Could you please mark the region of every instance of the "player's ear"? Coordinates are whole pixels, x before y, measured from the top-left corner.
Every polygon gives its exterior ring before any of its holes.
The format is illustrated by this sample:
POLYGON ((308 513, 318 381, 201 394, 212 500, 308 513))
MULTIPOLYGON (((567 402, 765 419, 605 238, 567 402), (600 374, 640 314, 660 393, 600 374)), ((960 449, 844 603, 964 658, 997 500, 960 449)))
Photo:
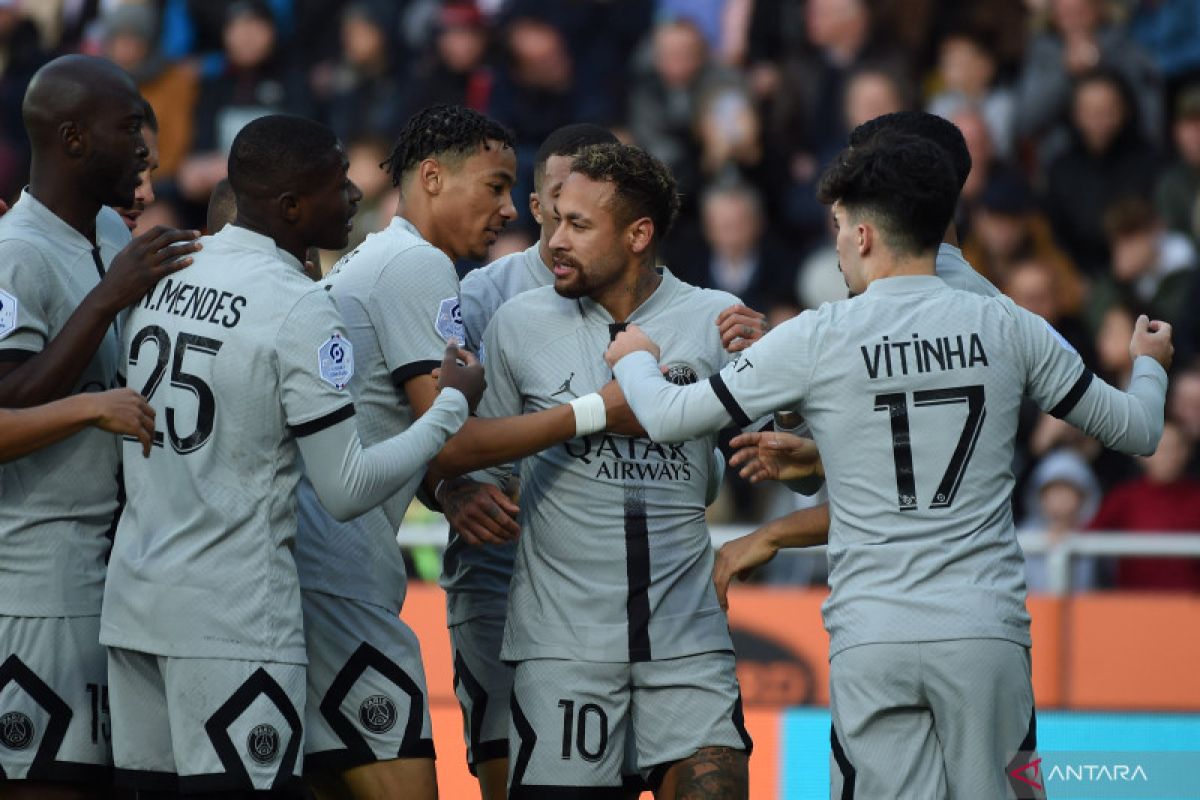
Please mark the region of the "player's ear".
POLYGON ((281 216, 288 224, 294 224, 299 221, 302 215, 302 205, 300 197, 295 192, 286 192, 278 196, 277 201, 281 216))
POLYGON ((860 223, 856 226, 857 246, 859 257, 869 254, 875 242, 876 231, 869 224, 860 223))
POLYGON ((529 196, 529 206, 531 214, 539 226, 543 224, 543 220, 540 202, 537 192, 531 192, 529 196))
POLYGON ((627 239, 630 250, 634 253, 639 255, 647 251, 651 246, 654 235, 654 222, 648 217, 642 217, 631 223, 627 229, 627 239))
POLYGON ((418 165, 417 182, 430 195, 438 195, 442 188, 442 166, 435 158, 427 158, 418 165))
POLYGON ((64 149, 68 156, 78 158, 86 154, 87 144, 87 132, 75 121, 65 121, 58 126, 59 139, 63 143, 64 149))

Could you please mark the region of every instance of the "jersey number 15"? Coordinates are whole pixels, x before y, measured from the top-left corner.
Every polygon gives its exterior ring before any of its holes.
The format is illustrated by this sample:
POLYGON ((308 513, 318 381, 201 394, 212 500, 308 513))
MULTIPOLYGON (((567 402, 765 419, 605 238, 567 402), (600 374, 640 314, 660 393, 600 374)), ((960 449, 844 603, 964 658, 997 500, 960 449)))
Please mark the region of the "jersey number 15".
MULTIPOLYGON (((929 505, 930 509, 949 508, 952 504, 974 450, 986 415, 984 389, 982 384, 934 390, 918 391, 913 393, 914 408, 963 404, 967 405, 966 421, 948 465, 937 487, 933 500, 929 505)), ((893 451, 899 506, 900 511, 910 511, 918 508, 908 414, 907 393, 878 394, 875 398, 875 411, 888 411, 890 416, 893 451)))

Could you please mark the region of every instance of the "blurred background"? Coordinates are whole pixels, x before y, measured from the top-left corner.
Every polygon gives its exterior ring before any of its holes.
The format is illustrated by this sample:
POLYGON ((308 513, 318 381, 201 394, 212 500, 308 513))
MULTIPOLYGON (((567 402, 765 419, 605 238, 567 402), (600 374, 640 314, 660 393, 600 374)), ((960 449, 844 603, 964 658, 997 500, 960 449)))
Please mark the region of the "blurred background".
MULTIPOLYGON (((1196 630, 1200 629, 1200 310, 1200 2, 1189 0, 210 0, 0 0, 0 198, 12 203, 27 179, 28 147, 19 114, 29 76, 45 61, 66 51, 105 55, 130 72, 158 115, 155 169, 138 230, 162 223, 202 228, 209 192, 224 175, 227 149, 242 124, 265 113, 285 110, 330 124, 348 148, 352 176, 365 193, 349 247, 385 225, 397 206, 395 193, 378 165, 409 114, 434 101, 464 104, 502 121, 517 135, 520 176, 513 196, 521 216, 495 245, 493 257, 529 246, 537 233, 527 209, 533 155, 546 133, 573 121, 599 122, 668 163, 683 195, 683 213, 667 244, 664 262, 687 281, 732 292, 775 322, 845 295, 825 210, 814 199, 815 182, 856 124, 896 109, 924 109, 952 120, 964 133, 975 164, 956 213, 965 258, 1014 300, 1047 319, 1101 377, 1121 387, 1132 370, 1127 347, 1135 318, 1142 312, 1174 324, 1176 353, 1163 443, 1150 459, 1119 457, 1031 406, 1023 411, 1013 507, 1026 550, 1035 624, 1035 680, 1041 709, 1199 712, 1196 630)), ((759 736, 757 796, 813 796, 790 778, 799 762, 788 741, 818 745, 783 707, 827 702, 818 605, 825 580, 824 555, 782 554, 733 602, 744 693, 759 736)), ((719 540, 807 502, 789 493, 751 487, 730 475, 711 516, 719 540)), ((1130 721, 1050 721, 1053 742, 1122 750, 1112 730, 1138 730, 1141 742, 1200 742, 1196 717, 1146 717, 1185 727, 1156 735, 1130 721)), ((417 508, 402 534, 416 581, 436 580, 444 531, 433 514, 417 508)), ((409 603, 424 637, 438 637, 439 590, 416 584, 409 603)), ((426 658, 440 666, 443 654, 426 642, 426 658)))

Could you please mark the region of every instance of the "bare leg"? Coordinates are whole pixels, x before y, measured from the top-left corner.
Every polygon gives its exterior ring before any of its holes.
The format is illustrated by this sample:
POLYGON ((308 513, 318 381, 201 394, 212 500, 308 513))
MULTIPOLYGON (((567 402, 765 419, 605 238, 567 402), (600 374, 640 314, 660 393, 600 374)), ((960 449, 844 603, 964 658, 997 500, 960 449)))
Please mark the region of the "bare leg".
POLYGON ((726 747, 708 747, 701 749, 689 758, 677 763, 668 770, 656 796, 656 800, 748 800, 748 760, 745 752, 726 747))

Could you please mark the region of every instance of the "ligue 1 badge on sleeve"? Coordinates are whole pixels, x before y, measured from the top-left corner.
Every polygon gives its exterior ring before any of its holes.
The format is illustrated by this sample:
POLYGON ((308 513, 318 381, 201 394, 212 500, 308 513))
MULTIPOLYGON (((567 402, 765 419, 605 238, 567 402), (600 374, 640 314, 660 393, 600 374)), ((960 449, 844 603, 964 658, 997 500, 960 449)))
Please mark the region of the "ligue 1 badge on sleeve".
POLYGON ((321 378, 338 390, 344 389, 348 384, 354 372, 353 349, 351 343, 340 335, 335 333, 319 348, 319 373, 321 378))
POLYGON ((440 303, 437 316, 435 320, 435 329, 444 340, 457 339, 460 344, 465 342, 463 321, 459 297, 455 296, 443 299, 440 303))
POLYGON ((0 339, 4 338, 17 328, 17 320, 18 302, 16 298, 6 291, 0 289, 0 339))

